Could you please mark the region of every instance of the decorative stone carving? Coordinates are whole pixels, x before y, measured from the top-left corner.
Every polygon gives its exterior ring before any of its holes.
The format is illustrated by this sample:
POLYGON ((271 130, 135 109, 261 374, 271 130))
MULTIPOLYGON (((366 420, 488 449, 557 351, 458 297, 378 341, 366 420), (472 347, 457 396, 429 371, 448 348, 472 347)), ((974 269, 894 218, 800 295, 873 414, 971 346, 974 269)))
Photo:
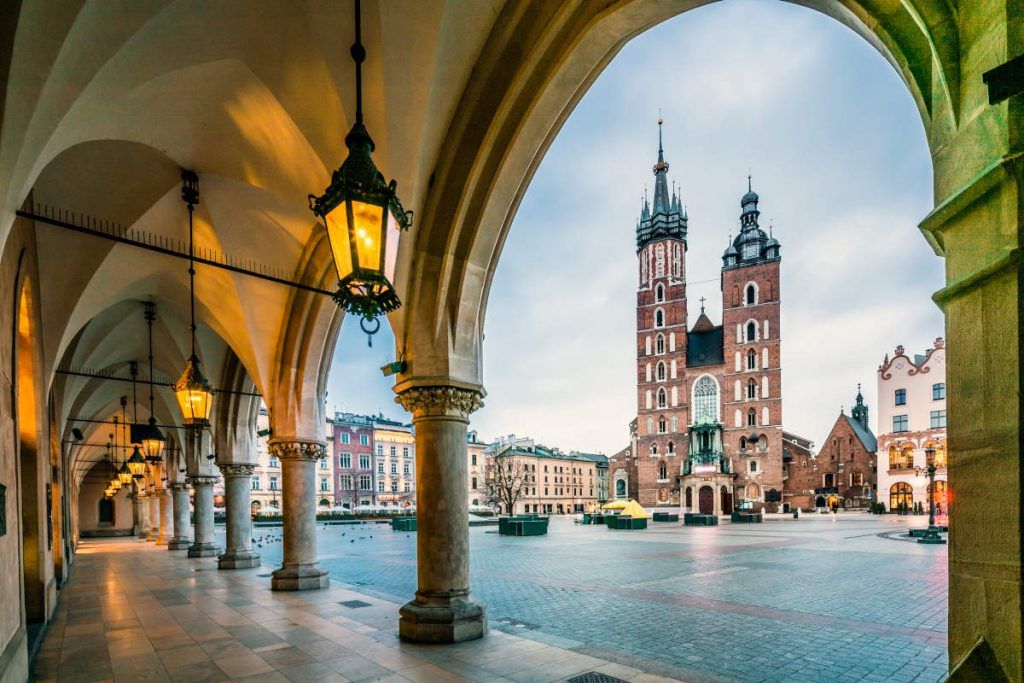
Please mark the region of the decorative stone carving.
POLYGON ((252 476, 256 465, 248 464, 231 464, 229 465, 219 465, 219 468, 225 478, 232 477, 243 477, 252 476))
POLYGON ((483 406, 483 395, 481 391, 467 388, 451 386, 426 386, 407 389, 397 396, 394 400, 411 413, 427 413, 456 411, 465 418, 483 406))
POLYGON ((326 446, 324 442, 295 439, 272 440, 268 442, 268 450, 271 455, 281 460, 299 460, 314 461, 326 457, 326 446))
POLYGON ((203 475, 191 475, 187 477, 187 483, 193 487, 204 486, 212 486, 216 484, 217 478, 213 476, 203 475))
POLYGON ((187 491, 189 486, 188 482, 180 481, 176 481, 174 482, 170 482, 169 487, 172 491, 187 491))

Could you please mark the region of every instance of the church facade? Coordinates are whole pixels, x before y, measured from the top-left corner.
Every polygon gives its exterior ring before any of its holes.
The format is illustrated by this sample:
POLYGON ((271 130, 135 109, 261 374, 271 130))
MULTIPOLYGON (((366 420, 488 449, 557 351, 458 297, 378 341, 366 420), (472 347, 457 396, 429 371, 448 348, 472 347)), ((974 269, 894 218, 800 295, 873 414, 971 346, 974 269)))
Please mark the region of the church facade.
POLYGON ((740 230, 722 255, 721 284, 723 314, 721 324, 715 325, 703 310, 691 326, 689 321, 686 265, 688 216, 677 193, 668 186, 669 164, 665 161, 659 124, 659 146, 652 202, 644 199, 636 229, 638 281, 636 314, 637 416, 629 461, 629 491, 643 506, 680 506, 685 510, 725 514, 737 506, 775 510, 783 495, 783 464, 780 302, 780 243, 759 227, 759 196, 749 187, 741 199, 740 230))

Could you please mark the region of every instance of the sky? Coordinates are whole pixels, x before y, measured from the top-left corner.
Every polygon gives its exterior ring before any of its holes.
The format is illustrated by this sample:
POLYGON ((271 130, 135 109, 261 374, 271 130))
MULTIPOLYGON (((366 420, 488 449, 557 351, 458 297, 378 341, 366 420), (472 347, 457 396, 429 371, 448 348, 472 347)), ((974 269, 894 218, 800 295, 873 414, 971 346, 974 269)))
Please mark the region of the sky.
MULTIPOLYGON (((690 322, 696 320, 703 295, 712 321, 721 322, 720 256, 739 225, 740 202, 749 174, 760 197, 761 222, 781 243, 783 428, 821 444, 844 406, 848 413, 860 382, 869 408, 876 406, 877 366, 898 344, 919 353, 944 334, 942 314, 929 297, 943 285, 943 265, 916 227, 933 205, 931 164, 923 126, 915 103, 896 70, 862 38, 838 22, 815 11, 782 2, 728 0, 685 13, 634 38, 608 65, 565 123, 530 184, 507 239, 491 291, 485 327, 484 362, 485 407, 471 416, 472 426, 486 440, 513 433, 568 450, 611 454, 629 444, 628 424, 636 416, 635 333, 636 269, 635 228, 645 187, 652 189, 659 113, 663 117, 665 156, 689 214, 687 267, 690 322)), ((369 349, 354 317, 344 322, 329 381, 328 408, 406 418, 378 367, 392 358, 393 337, 384 329, 369 349)))

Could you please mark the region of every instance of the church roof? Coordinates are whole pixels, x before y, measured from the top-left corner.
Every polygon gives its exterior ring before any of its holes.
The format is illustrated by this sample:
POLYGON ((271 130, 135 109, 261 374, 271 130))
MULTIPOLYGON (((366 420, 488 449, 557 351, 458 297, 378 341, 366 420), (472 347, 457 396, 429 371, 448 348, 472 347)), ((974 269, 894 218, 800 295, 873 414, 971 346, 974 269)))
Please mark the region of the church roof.
POLYGON ((859 421, 842 412, 841 417, 847 421, 865 449, 869 452, 873 453, 877 451, 877 440, 869 428, 864 427, 859 421))
POLYGON ((699 331, 698 326, 702 324, 699 318, 698 323, 688 335, 687 340, 687 367, 697 367, 724 364, 724 353, 723 346, 724 338, 722 326, 713 326, 709 329, 699 331))
POLYGON ((636 232, 637 236, 637 250, 639 251, 647 244, 653 241, 668 238, 686 241, 688 228, 686 212, 675 189, 670 195, 667 176, 669 165, 664 156, 661 134, 662 120, 658 119, 659 135, 658 159, 653 168, 655 179, 653 202, 649 204, 645 195, 636 232))
POLYGON ((702 311, 692 329, 693 332, 706 332, 712 330, 714 326, 710 319, 702 310, 702 311))

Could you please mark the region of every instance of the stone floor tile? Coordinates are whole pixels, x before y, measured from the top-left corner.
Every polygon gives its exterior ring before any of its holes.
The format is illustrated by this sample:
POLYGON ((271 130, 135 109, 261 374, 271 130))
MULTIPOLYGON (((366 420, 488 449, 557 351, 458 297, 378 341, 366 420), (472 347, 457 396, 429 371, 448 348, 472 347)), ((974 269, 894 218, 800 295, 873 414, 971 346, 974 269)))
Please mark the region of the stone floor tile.
POLYGON ((257 655, 251 652, 246 654, 228 657, 216 657, 212 660, 223 670, 225 674, 232 678, 240 678, 273 672, 273 667, 257 655))
POLYGON ((322 662, 330 669, 353 681, 390 675, 392 671, 356 654, 351 654, 322 662))
POLYGON ((195 664, 209 662, 210 658, 204 650, 198 645, 194 644, 190 644, 174 648, 157 651, 160 658, 167 670, 171 671, 182 666, 195 664))
POLYGON ((347 683, 349 679, 332 670, 324 664, 317 662, 309 664, 279 668, 279 672, 295 683, 347 683))
POLYGON ((279 670, 284 667, 292 667, 313 664, 317 661, 310 655, 294 646, 289 646, 259 653, 259 656, 270 665, 279 670))

